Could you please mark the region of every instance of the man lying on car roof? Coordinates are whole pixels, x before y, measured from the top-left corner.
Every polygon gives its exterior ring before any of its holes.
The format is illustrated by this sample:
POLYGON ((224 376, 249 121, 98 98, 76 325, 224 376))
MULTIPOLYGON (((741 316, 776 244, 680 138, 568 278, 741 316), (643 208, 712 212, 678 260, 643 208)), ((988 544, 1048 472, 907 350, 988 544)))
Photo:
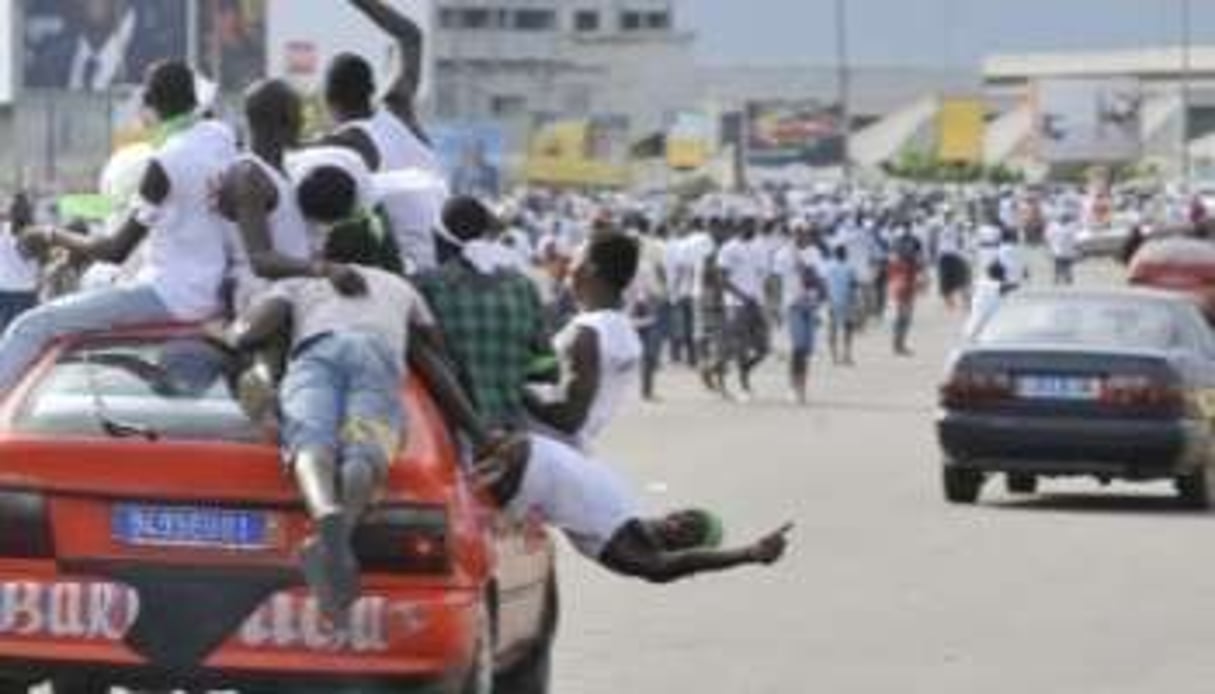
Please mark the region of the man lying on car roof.
POLYGON ((231 328, 229 342, 240 351, 252 350, 290 327, 291 351, 279 394, 283 454, 315 524, 316 533, 300 550, 302 570, 326 617, 335 624, 344 625, 348 611, 359 595, 358 565, 351 544, 354 528, 379 495, 405 436, 405 416, 400 397, 407 356, 427 381, 441 407, 460 423, 476 447, 486 450, 492 442, 450 375, 428 347, 427 333, 435 322, 421 295, 402 277, 365 265, 376 253, 356 235, 332 234, 326 241, 325 260, 350 266, 360 279, 354 291, 338 277, 295 278, 280 281, 231 328))

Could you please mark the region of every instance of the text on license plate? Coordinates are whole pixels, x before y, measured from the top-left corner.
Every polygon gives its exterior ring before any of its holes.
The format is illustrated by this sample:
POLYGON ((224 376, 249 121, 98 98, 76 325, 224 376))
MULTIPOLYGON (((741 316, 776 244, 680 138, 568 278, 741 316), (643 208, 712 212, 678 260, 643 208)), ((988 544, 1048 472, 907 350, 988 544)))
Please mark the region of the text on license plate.
POLYGON ((1100 379, 1091 377, 1061 376, 1053 375, 1028 375, 1018 377, 1016 381, 1016 392, 1018 397, 1028 399, 1042 399, 1080 401, 1096 400, 1100 396, 1101 384, 1100 379))
POLYGON ((250 551, 268 549, 271 543, 270 516, 265 512, 182 506, 156 506, 136 504, 119 504, 112 508, 112 536, 120 543, 137 546, 192 548, 208 548, 250 551))

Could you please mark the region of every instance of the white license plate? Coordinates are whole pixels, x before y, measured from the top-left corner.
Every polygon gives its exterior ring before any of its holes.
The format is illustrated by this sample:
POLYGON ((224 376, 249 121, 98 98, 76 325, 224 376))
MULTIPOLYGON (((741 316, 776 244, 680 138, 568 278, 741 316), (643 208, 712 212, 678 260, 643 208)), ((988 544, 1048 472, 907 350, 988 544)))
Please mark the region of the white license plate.
POLYGON ((1053 375, 1027 375, 1016 378, 1016 393, 1019 398, 1035 400, 1090 401, 1098 399, 1100 392, 1100 379, 1089 377, 1059 376, 1053 375))
POLYGON ((136 504, 119 504, 112 509, 111 524, 113 538, 122 544, 150 547, 202 548, 249 551, 269 549, 272 541, 270 513, 262 512, 179 506, 155 506, 136 504))

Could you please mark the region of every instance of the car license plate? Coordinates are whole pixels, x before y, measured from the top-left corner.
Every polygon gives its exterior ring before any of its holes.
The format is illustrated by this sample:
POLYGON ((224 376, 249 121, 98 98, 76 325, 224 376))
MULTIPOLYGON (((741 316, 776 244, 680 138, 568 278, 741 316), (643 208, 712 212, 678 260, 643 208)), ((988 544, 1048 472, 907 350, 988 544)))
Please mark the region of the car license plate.
POLYGON ((1082 401, 1096 400, 1100 393, 1100 380, 1095 378, 1051 375, 1028 375, 1018 377, 1016 383, 1016 393, 1019 398, 1039 400, 1082 401))
POLYGON ((112 536, 120 543, 133 546, 214 549, 253 551, 269 549, 271 542, 271 521, 269 513, 198 507, 172 506, 154 506, 134 504, 119 504, 112 509, 112 536))

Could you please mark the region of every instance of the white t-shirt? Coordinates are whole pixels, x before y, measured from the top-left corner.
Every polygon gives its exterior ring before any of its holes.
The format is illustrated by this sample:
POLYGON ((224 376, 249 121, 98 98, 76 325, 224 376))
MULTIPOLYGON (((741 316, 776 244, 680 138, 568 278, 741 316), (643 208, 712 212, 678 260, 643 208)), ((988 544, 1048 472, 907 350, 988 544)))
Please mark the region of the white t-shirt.
MULTIPOLYGON (((438 265, 434 229, 440 223, 442 208, 449 192, 445 187, 434 195, 384 195, 382 203, 392 226, 405 266, 417 271, 430 270, 438 265)), ((385 108, 379 108, 371 118, 352 123, 348 126, 363 131, 375 145, 380 159, 378 173, 392 172, 410 169, 420 169, 445 182, 447 178, 439 159, 430 146, 421 140, 406 123, 385 108)))
MULTIPOLYGON (((293 185, 285 174, 255 155, 249 154, 241 157, 240 161, 252 163, 271 181, 275 188, 277 201, 268 218, 268 230, 273 249, 280 254, 298 260, 308 260, 313 254, 308 225, 299 206, 293 185)), ((252 269, 243 237, 236 225, 231 225, 228 243, 229 273, 236 284, 236 307, 238 312, 242 311, 263 291, 270 286, 271 282, 257 276, 252 269)))
POLYGON ((814 296, 806 289, 803 272, 808 268, 818 273, 821 280, 824 275, 824 259, 820 250, 814 244, 800 249, 792 242, 787 244, 777 252, 775 263, 776 270, 781 279, 782 297, 782 304, 786 309, 799 304, 817 304, 822 300, 822 296, 814 296))
POLYGON ((1003 244, 998 248, 997 255, 998 262, 1005 268, 1007 280, 1010 284, 1018 285, 1028 281, 1028 268, 1023 258, 1023 252, 1020 244, 1008 242, 1003 244))
POLYGON ((1070 260, 1075 259, 1077 255, 1077 230, 1074 225, 1062 222, 1054 222, 1049 227, 1047 233, 1047 240, 1050 246, 1052 256, 1057 259, 1070 260))
POLYGON ((420 293, 403 278, 376 268, 360 267, 359 271, 367 282, 368 293, 357 297, 349 297, 339 294, 327 278, 294 278, 276 282, 271 291, 272 296, 286 300, 292 307, 293 347, 316 335, 332 332, 358 332, 379 336, 404 362, 410 325, 435 325, 435 319, 420 293))
POLYGON ((145 201, 140 202, 139 219, 150 227, 150 231, 142 247, 142 266, 134 282, 151 286, 174 318, 183 321, 203 320, 217 315, 220 307, 220 290, 227 271, 227 240, 231 232, 229 223, 211 205, 211 186, 228 168, 237 156, 235 133, 218 121, 204 120, 169 138, 154 157, 170 180, 169 196, 158 205, 145 201))
POLYGON ((692 297, 698 299, 704 296, 706 292, 706 264, 716 251, 716 245, 710 234, 704 231, 697 231, 687 237, 682 243, 682 261, 690 268, 692 273, 690 281, 692 290, 692 297))
POLYGON ((966 324, 964 336, 972 339, 999 306, 1003 295, 1001 283, 985 278, 976 283, 972 300, 971 311, 966 324))
POLYGON ((39 273, 38 263, 34 260, 23 255, 19 249, 16 236, 11 233, 11 225, 6 221, 0 231, 0 291, 7 292, 33 292, 37 290, 39 273))
POLYGON ((639 505, 620 476, 610 467, 590 458, 573 447, 547 437, 532 435, 531 440, 531 456, 518 492, 507 508, 508 513, 518 518, 537 517, 562 531, 578 551, 589 558, 598 560, 615 534, 632 521, 640 518, 639 505))
MULTIPOLYGON (((764 299, 764 287, 771 268, 767 260, 767 254, 762 245, 754 240, 744 240, 739 236, 724 244, 718 259, 719 266, 728 276, 729 281, 743 294, 754 301, 762 303, 764 299)), ((732 292, 726 292, 725 299, 727 306, 739 306, 743 302, 732 292)))
POLYGON ((635 389, 642 356, 642 343, 632 321, 624 312, 617 309, 578 313, 553 339, 554 352, 567 362, 571 359, 574 345, 581 330, 588 329, 595 333, 599 350, 599 380, 597 392, 582 428, 573 435, 573 443, 584 450, 591 444, 613 419, 620 406, 635 389))

